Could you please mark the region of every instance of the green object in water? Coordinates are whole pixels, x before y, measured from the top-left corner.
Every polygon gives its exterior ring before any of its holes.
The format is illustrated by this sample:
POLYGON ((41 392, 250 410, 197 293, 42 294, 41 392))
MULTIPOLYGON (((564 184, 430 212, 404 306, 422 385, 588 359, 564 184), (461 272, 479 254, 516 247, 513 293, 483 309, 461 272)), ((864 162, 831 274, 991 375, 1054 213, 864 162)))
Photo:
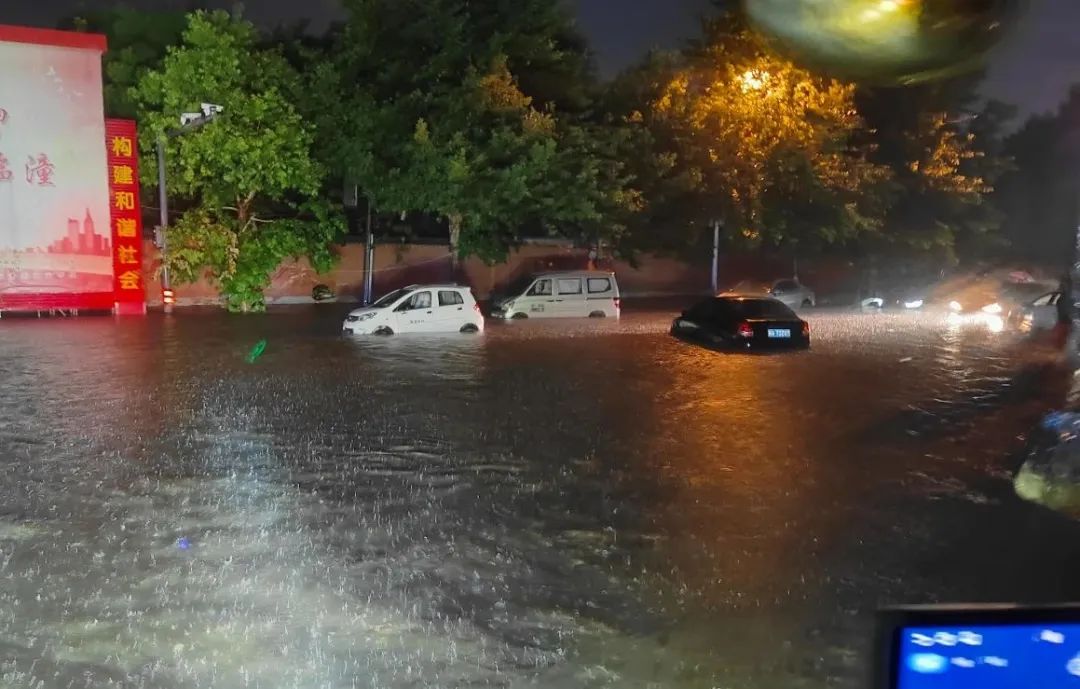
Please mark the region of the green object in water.
POLYGON ((247 363, 254 363, 264 352, 268 342, 264 339, 259 341, 253 348, 247 357, 247 363))

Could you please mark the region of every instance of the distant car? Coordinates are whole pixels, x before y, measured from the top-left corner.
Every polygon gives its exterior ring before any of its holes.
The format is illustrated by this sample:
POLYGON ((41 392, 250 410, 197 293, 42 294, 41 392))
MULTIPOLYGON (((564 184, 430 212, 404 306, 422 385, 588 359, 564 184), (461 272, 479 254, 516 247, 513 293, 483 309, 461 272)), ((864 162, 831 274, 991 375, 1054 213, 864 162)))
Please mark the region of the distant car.
POLYGON ((621 301, 619 287, 614 273, 602 271, 566 271, 546 273, 530 276, 513 285, 493 301, 492 317, 508 319, 575 317, 607 318, 619 318, 621 313, 621 301))
POLYGON ((695 340, 708 344, 741 348, 786 347, 806 348, 810 346, 810 333, 809 324, 798 317, 788 306, 773 298, 752 296, 722 296, 706 298, 683 313, 673 321, 670 334, 684 339, 695 340))
POLYGON ((816 296, 814 292, 796 279, 783 279, 775 282, 769 291, 771 296, 792 308, 803 308, 816 306, 816 296))
POLYGON ((354 335, 389 335, 397 333, 447 333, 451 332, 476 333, 484 330, 484 319, 470 288, 450 284, 446 285, 414 285, 397 290, 384 296, 368 307, 352 310, 342 325, 343 333, 354 335))
POLYGON ((1042 295, 1017 309, 1014 316, 1010 319, 1012 325, 1025 332, 1047 331, 1052 329, 1056 326, 1058 319, 1058 305, 1062 296, 1061 291, 1054 291, 1042 295))
POLYGON ((944 291, 937 301, 954 314, 983 314, 996 315, 1012 321, 1019 309, 1033 300, 1048 293, 1053 287, 1044 283, 1012 283, 988 280, 976 282, 958 289, 944 291))

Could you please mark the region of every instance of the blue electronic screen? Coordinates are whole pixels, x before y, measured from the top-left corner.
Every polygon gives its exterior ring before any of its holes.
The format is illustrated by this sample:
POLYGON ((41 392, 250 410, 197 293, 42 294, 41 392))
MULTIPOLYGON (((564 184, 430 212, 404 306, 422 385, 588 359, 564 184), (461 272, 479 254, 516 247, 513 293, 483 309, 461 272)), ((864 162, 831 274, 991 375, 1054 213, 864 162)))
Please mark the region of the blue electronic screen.
POLYGON ((1080 624, 1044 624, 985 625, 938 627, 906 627, 899 630, 899 651, 896 661, 896 689, 1080 689, 1080 624))

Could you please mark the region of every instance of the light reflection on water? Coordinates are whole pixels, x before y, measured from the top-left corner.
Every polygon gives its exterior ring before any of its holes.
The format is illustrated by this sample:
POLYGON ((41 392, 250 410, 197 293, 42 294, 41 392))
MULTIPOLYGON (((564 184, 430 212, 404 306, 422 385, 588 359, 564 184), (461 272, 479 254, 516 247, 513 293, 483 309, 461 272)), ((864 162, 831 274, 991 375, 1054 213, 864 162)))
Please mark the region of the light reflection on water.
POLYGON ((764 357, 710 353, 667 338, 668 316, 631 314, 622 321, 494 324, 483 336, 338 338, 339 314, 298 310, 264 318, 234 319, 198 313, 144 320, 4 323, 0 362, 9 391, 0 398, 0 561, 0 686, 274 687, 519 686, 860 686, 869 610, 881 601, 1003 597, 1035 600, 1077 595, 1077 527, 995 493, 993 466, 1056 389, 1023 382, 1024 361, 1004 338, 943 330, 911 317, 815 314, 812 352, 764 357), (266 337, 270 345, 256 365, 243 363, 252 343, 266 337))

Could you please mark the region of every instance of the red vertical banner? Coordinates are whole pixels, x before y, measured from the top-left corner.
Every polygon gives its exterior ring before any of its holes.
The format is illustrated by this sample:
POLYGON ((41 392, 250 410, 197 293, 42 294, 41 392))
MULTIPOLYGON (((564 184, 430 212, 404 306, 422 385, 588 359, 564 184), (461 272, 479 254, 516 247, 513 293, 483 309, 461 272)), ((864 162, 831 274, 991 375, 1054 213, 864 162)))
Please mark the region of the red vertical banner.
POLYGON ((136 124, 133 120, 105 119, 113 263, 115 306, 116 314, 146 314, 142 257, 142 227, 138 165, 137 133, 136 124))

